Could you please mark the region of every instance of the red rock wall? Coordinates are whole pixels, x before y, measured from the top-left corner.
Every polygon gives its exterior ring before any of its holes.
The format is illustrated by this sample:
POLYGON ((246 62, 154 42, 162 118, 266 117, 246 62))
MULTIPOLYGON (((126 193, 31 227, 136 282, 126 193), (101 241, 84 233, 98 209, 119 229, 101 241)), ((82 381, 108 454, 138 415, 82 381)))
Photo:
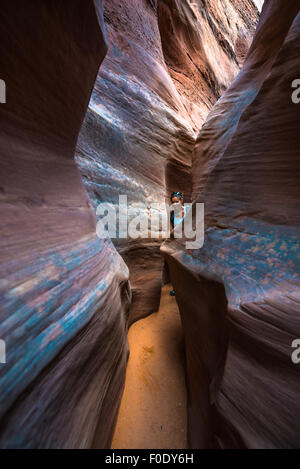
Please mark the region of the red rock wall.
POLYGON ((85 114, 98 69, 107 49, 104 37, 101 1, 68 0, 46 1, 34 0, 29 2, 2 0, 0 39, 1 46, 0 72, 7 89, 7 104, 0 104, 0 128, 1 284, 0 338, 6 341, 6 364, 0 364, 0 447, 50 448, 88 447, 92 445, 99 418, 105 417, 106 426, 97 431, 97 445, 108 446, 124 379, 127 354, 127 312, 129 304, 128 269, 110 242, 101 242, 95 235, 96 218, 74 160, 76 141, 85 114))
POLYGON ((193 160, 193 193, 196 201, 205 203, 205 243, 201 250, 187 251, 183 242, 173 241, 165 244, 163 252, 168 261, 182 316, 186 342, 189 395, 189 439, 192 447, 248 448, 299 448, 299 387, 300 367, 292 362, 292 341, 300 337, 300 323, 298 319, 300 297, 299 292, 299 212, 296 204, 300 172, 299 159, 299 107, 291 100, 293 80, 300 76, 299 46, 300 24, 300 1, 285 2, 279 1, 266 1, 249 55, 240 74, 212 111, 199 135, 193 160))
MULTIPOLYGON (((83 179, 95 208, 103 201, 117 204, 120 193, 128 196, 128 202, 158 203, 169 202, 169 194, 175 190, 182 190, 188 203, 191 195, 191 161, 196 135, 212 106, 239 71, 238 43, 242 41, 247 50, 259 14, 251 1, 243 0, 244 10, 234 2, 205 2, 175 1, 127 1, 106 0, 104 4, 104 15, 109 45, 109 51, 99 72, 87 114, 77 147, 77 159, 83 179)), ((117 239, 113 241, 129 267, 133 298, 130 322, 158 309, 162 279, 162 259, 159 253, 161 241, 152 239, 124 240, 117 239)))
POLYGON ((197 132, 204 122, 211 108, 231 83, 238 72, 248 50, 257 24, 257 12, 254 7, 252 1, 235 2, 231 1, 222 2, 218 0, 193 2, 176 0, 160 0, 158 4, 158 18, 164 58, 170 74, 185 106, 194 123, 194 128, 197 132))
POLYGON ((0 340, 6 340, 7 362, 0 367, 0 447, 46 448, 109 447, 124 380, 128 349, 126 336, 129 323, 157 308, 160 294, 162 263, 159 251, 160 241, 146 240, 115 243, 122 258, 110 241, 97 239, 95 209, 100 201, 116 202, 118 194, 127 194, 130 201, 162 202, 172 190, 183 190, 187 200, 191 195, 191 166, 196 134, 211 107, 239 70, 257 18, 257 12, 249 0, 241 2, 201 2, 197 3, 170 1, 104 1, 104 13, 109 45, 109 50, 97 77, 98 70, 107 50, 101 0, 62 0, 25 2, 2 0, 0 40, 1 46, 0 73, 7 86, 7 103, 0 105, 0 170, 1 328, 0 340), (80 173, 74 160, 75 146, 95 82, 95 86, 76 150, 80 173), (128 269, 123 260, 129 265, 134 304, 129 317, 131 295, 128 269), (172 40, 177 51, 174 57, 169 45, 172 40))

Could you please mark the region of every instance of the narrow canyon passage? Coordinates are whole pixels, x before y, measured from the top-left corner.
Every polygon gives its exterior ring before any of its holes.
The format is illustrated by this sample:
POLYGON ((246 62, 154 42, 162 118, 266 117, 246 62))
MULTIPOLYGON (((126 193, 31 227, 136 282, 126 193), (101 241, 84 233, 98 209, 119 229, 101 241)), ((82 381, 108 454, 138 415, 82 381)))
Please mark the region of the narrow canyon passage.
POLYGON ((183 339, 180 316, 175 298, 169 295, 172 286, 168 285, 163 287, 159 311, 133 324, 129 331, 130 355, 127 368, 126 381, 115 432, 112 444, 112 449, 186 449, 187 443, 186 388, 185 383, 184 352, 183 339))
MULTIPOLYGON (((300 151, 300 0, 59 0, 43 1, 1 0, 0 58, 0 449, 124 449, 127 459, 136 447, 153 453, 199 449, 300 449, 300 213, 299 209, 300 151), (165 226, 174 192, 193 208, 176 234, 170 236, 165 226), (162 274, 172 282, 177 297, 170 297, 170 284, 161 291, 162 274), (131 354, 128 360, 128 331, 131 354)), ((98 463, 109 463, 105 451, 97 454, 98 463)))

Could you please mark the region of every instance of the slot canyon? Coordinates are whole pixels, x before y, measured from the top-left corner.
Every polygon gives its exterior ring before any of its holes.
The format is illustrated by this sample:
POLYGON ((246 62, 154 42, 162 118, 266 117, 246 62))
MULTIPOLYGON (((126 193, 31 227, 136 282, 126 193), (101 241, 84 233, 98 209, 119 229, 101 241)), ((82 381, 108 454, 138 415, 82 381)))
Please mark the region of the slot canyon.
POLYGON ((5 100, 0 98, 0 274, 0 344, 5 344, 0 356, 0 448, 48 449, 171 448, 187 449, 275 449, 300 447, 300 359, 292 360, 295 342, 300 349, 300 212, 298 207, 300 171, 300 103, 292 97, 296 82, 300 89, 300 0, 29 0, 1 0, 0 18, 0 81, 5 84, 5 100), (190 206, 191 222, 197 226, 196 205, 204 204, 204 242, 201 248, 189 249, 187 236, 165 236, 160 225, 154 236, 102 238, 98 235, 99 205, 117 207, 120 195, 126 196, 129 206, 140 206, 140 212, 150 220, 148 209, 153 204, 170 205, 170 195, 179 191, 190 206))

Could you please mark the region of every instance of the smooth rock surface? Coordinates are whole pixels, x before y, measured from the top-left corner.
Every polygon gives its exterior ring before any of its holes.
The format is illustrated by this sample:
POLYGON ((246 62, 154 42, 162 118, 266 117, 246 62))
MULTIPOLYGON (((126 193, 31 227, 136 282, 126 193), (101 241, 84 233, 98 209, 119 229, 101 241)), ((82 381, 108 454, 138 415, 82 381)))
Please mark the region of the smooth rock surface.
POLYGON ((300 367, 292 362, 292 341, 300 337, 300 289, 299 211, 296 203, 299 193, 299 127, 300 121, 299 106, 292 102, 292 82, 300 73, 299 46, 300 26, 300 1, 286 3, 278 0, 265 2, 257 32, 241 73, 214 108, 198 137, 193 159, 193 196, 196 202, 205 202, 205 242, 202 250, 186 251, 184 241, 167 242, 162 249, 168 263, 182 317, 186 345, 187 371, 189 378, 189 443, 194 448, 212 447, 227 448, 299 448, 299 389, 300 367))
POLYGON ((0 338, 6 342, 6 364, 0 364, 0 446, 6 448, 82 448, 91 446, 99 419, 107 421, 100 439, 102 446, 109 446, 115 417, 124 380, 127 355, 127 315, 130 297, 127 267, 111 243, 100 241, 95 235, 96 219, 74 159, 76 142, 89 100, 99 66, 106 52, 101 1, 74 0, 15 2, 3 0, 1 4, 0 42, 1 46, 0 71, 7 88, 7 104, 0 104, 0 128, 1 282, 0 338))
MULTIPOLYGON (((100 201, 116 203, 120 194, 126 194, 130 202, 165 202, 172 190, 183 190, 187 202, 198 189, 192 186, 192 174, 198 174, 196 152, 192 171, 192 156, 198 131, 212 106, 237 73, 245 57, 257 19, 257 11, 250 0, 204 2, 104 0, 104 13, 109 49, 106 59, 97 74, 107 48, 101 0, 55 0, 51 2, 2 0, 0 38, 1 45, 0 73, 7 86, 7 104, 0 104, 0 245, 1 251, 0 312, 0 339, 6 341, 7 363, 0 365, 0 446, 6 448, 70 448, 109 447, 124 383, 128 351, 127 332, 130 323, 158 308, 162 281, 163 260, 159 252, 161 239, 147 239, 113 242, 97 238, 95 210, 100 201), (129 315, 131 296, 128 266, 133 293, 133 306, 129 315), (80 173, 74 160, 75 145, 80 173), (89 101, 88 112, 80 132, 89 101)), ((210 338, 219 354, 219 343, 226 351, 227 333, 221 316, 218 333, 210 338)), ((190 426, 190 441, 198 443, 199 425, 198 412, 193 404, 196 427, 190 426)), ((217 298, 211 288, 212 302, 219 301, 225 315, 226 300, 222 287, 217 298)), ((189 364, 198 356, 191 350, 198 345, 198 337, 190 341, 189 364)), ((280 23, 282 42, 285 36, 285 26, 293 16, 292 11, 280 23)), ((206 413, 207 379, 205 375, 201 390, 206 413)), ((194 314, 193 295, 187 290, 192 319, 194 314)), ((216 357, 212 367, 218 371, 224 362, 216 357)), ((261 83, 273 62, 269 55, 261 83)), ((197 402, 199 381, 196 376, 194 390, 197 402)), ((212 150, 212 161, 217 162, 219 153, 212 150)), ((253 100, 260 88, 260 83, 252 94, 253 100)), ((234 118, 238 124, 242 111, 234 118)), ((208 430, 213 420, 208 417, 208 430)), ((209 440, 209 429, 204 439, 209 440)))
MULTIPOLYGON (((95 209, 102 201, 118 205, 119 195, 127 195, 129 203, 169 203, 169 196, 175 189, 184 192, 186 203, 191 199, 191 161, 196 135, 212 106, 235 77, 250 43, 258 18, 258 12, 251 1, 233 2, 192 2, 188 0, 134 1, 106 0, 104 4, 104 15, 109 45, 109 50, 98 75, 83 127, 78 142, 76 155, 82 176, 95 209)), ((145 238, 135 240, 117 239, 113 241, 129 267, 133 298, 130 323, 158 309, 162 282, 163 263, 159 251, 161 240, 145 238)))

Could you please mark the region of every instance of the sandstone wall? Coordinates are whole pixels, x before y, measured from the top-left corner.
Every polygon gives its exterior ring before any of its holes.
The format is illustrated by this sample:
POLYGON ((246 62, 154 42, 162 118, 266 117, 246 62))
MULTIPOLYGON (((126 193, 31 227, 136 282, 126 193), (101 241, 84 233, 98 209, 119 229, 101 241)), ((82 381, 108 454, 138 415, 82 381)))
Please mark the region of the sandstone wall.
POLYGON ((299 107, 292 102, 292 82, 300 75, 299 46, 300 22, 300 1, 286 2, 279 1, 266 1, 255 37, 242 71, 212 111, 198 137, 193 159, 193 196, 196 202, 205 202, 205 243, 201 250, 187 251, 183 242, 168 242, 162 249, 168 261, 182 317, 186 343, 189 390, 189 439, 192 447, 249 448, 299 448, 299 367, 291 361, 292 341, 300 337, 299 306, 299 212, 296 204, 299 179, 299 107))
MULTIPOLYGON (((0 182, 1 230, 0 338, 6 341, 7 363, 0 368, 0 447, 48 448, 109 447, 125 376, 126 359, 128 355, 127 330, 130 322, 158 308, 163 261, 159 251, 161 240, 118 241, 97 239, 95 209, 100 201, 117 202, 119 194, 126 194, 131 202, 164 202, 172 190, 183 190, 187 201, 191 197, 193 172, 192 157, 197 133, 212 106, 236 75, 244 59, 257 19, 257 11, 250 0, 225 2, 155 1, 104 1, 104 20, 101 0, 66 0, 40 1, 2 0, 0 39, 1 46, 0 72, 7 85, 7 104, 0 104, 0 182), (133 306, 129 317, 131 297, 128 266, 133 294, 133 306)), ((221 290, 221 302, 224 312, 226 299, 221 290)))
POLYGON ((3 0, 1 4, 0 42, 1 46, 0 70, 7 87, 7 103, 0 106, 0 179, 1 229, 0 338, 6 341, 7 363, 0 366, 0 447, 69 447, 88 447, 92 444, 98 420, 105 417, 106 425, 98 434, 102 446, 108 445, 124 379, 127 354, 127 313, 129 304, 128 269, 110 242, 101 242, 95 235, 95 216, 74 160, 76 142, 99 66, 107 50, 104 34, 101 1, 68 0, 24 2, 3 0))
MULTIPOLYGON (((157 203, 169 202, 169 194, 175 190, 184 191, 186 203, 191 198, 191 161, 196 135, 212 106, 236 75, 257 23, 258 13, 253 3, 248 0, 242 2, 220 1, 209 2, 184 0, 128 1, 106 0, 104 4, 104 15, 109 45, 109 51, 99 72, 77 148, 77 159, 83 179, 95 208, 103 201, 117 204, 120 193, 128 196, 128 202, 157 203)), ((159 252, 161 240, 147 238, 136 240, 113 240, 129 267, 133 298, 130 322, 158 309, 162 279, 163 262, 159 252)))

